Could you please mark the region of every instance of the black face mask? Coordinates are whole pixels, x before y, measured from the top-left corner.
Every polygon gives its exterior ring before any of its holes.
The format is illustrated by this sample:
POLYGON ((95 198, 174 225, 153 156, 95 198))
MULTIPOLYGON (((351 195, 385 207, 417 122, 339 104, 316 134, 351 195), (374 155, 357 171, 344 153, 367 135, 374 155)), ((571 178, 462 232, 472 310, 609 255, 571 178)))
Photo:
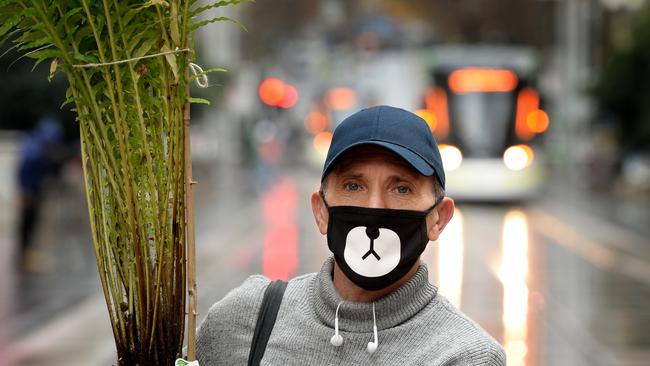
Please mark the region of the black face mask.
POLYGON ((336 262, 348 278, 361 288, 371 291, 383 289, 394 283, 404 276, 413 266, 428 244, 426 217, 440 201, 425 211, 369 208, 353 206, 341 206, 329 207, 321 191, 321 197, 328 210, 329 220, 327 235, 329 249, 333 252, 336 262))

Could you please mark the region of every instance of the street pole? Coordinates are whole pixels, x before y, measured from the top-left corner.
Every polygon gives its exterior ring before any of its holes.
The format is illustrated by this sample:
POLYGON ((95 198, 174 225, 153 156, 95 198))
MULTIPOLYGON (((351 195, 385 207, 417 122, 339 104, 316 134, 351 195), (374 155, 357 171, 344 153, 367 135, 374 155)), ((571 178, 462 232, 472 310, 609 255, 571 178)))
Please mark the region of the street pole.
POLYGON ((587 0, 564 0, 557 3, 556 18, 556 31, 558 42, 556 50, 556 64, 558 68, 561 82, 556 99, 556 109, 558 113, 558 128, 554 129, 553 138, 556 143, 555 147, 559 152, 559 159, 561 175, 568 177, 569 182, 573 184, 580 182, 581 175, 580 168, 581 158, 584 154, 588 130, 589 103, 585 96, 580 95, 581 91, 585 86, 591 69, 589 62, 590 39, 589 30, 589 22, 590 6, 587 0))

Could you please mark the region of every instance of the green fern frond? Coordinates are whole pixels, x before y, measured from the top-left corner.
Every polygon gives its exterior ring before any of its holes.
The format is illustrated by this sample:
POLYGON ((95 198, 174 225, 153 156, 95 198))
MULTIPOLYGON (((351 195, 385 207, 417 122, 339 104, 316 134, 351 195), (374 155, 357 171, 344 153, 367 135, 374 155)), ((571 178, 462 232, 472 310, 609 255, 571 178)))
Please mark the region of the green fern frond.
POLYGON ((150 0, 146 1, 100 0, 0 0, 0 43, 13 42, 9 50, 17 49, 25 53, 15 62, 27 57, 34 59, 35 66, 46 61, 50 62, 49 78, 62 71, 70 83, 62 105, 72 104, 79 124, 87 203, 93 244, 103 291, 117 349, 117 364, 122 365, 171 365, 182 351, 185 322, 185 245, 184 138, 183 119, 187 103, 210 103, 204 99, 190 97, 189 84, 197 77, 224 69, 210 68, 195 76, 185 71, 194 58, 193 34, 198 28, 219 21, 238 22, 226 16, 195 22, 191 18, 210 9, 241 3, 238 1, 209 1, 197 8, 197 0, 150 0), (138 60, 115 64, 110 63, 134 58, 138 60), (178 52, 151 57, 159 53, 174 51, 178 48, 178 52))

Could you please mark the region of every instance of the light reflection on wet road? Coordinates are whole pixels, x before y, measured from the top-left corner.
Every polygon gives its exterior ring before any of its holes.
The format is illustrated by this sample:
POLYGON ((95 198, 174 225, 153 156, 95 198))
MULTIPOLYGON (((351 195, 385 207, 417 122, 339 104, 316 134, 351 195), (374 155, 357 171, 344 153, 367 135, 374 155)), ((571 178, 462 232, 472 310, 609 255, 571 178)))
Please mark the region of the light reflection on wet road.
MULTIPOLYGON (((593 228, 567 219, 561 205, 543 201, 527 206, 459 204, 454 218, 437 243, 430 243, 422 258, 429 265, 431 281, 439 285, 440 291, 504 345, 509 359, 508 365, 645 365, 650 354, 650 276, 644 277, 650 268, 647 252, 639 252, 638 238, 621 230, 614 236, 599 235, 606 223, 593 228)), ((213 184, 215 177, 225 177, 220 171, 210 172, 197 170, 197 246, 200 320, 206 314, 209 306, 253 273, 263 273, 272 278, 287 278, 318 270, 322 262, 329 254, 325 238, 315 229, 308 196, 318 187, 318 174, 312 171, 291 170, 284 176, 278 176, 266 187, 256 187, 254 178, 243 173, 213 184)), ((35 365, 48 357, 35 348, 18 365, 35 365)), ((97 342, 112 343, 109 331, 98 337, 97 342)), ((85 354, 68 341, 69 353, 85 354)), ((103 358, 92 364, 110 364, 112 359, 103 358)), ((29 333, 38 334, 40 327, 34 326, 29 333)), ((52 361, 52 365, 65 364, 62 358, 59 363, 52 361)), ((30 334, 22 344, 29 344, 30 334)))

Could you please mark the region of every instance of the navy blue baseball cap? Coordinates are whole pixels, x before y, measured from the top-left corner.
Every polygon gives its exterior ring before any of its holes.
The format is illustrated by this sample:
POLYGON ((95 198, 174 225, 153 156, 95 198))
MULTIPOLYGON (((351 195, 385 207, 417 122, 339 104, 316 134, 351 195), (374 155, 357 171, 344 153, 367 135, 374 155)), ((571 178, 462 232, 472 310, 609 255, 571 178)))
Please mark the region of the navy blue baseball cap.
POLYGON ((427 123, 421 118, 415 114, 400 108, 382 105, 364 109, 348 117, 340 123, 334 131, 331 143, 323 169, 321 182, 335 165, 337 161, 345 152, 354 147, 362 145, 376 145, 388 149, 402 158, 421 174, 425 176, 435 175, 442 187, 445 188, 445 176, 441 158, 437 143, 427 123))

